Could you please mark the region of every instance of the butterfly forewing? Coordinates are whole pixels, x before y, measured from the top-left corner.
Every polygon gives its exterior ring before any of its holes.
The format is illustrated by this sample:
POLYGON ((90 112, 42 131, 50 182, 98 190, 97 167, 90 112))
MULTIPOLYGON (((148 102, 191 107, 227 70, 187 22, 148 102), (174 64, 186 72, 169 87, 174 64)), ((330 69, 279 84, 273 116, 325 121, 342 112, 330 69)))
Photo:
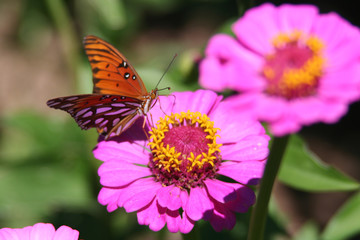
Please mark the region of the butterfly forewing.
POLYGON ((47 102, 47 106, 57 109, 63 110, 69 113, 75 120, 82 129, 88 129, 93 127, 98 128, 99 132, 100 132, 108 137, 112 133, 119 135, 129 127, 139 116, 136 110, 141 107, 142 101, 135 98, 112 95, 86 94, 88 95, 83 95, 64 97, 52 99, 47 102))
POLYGON ((124 56, 110 44, 99 38, 94 36, 87 36, 84 40, 84 47, 92 68, 94 85, 93 92, 101 94, 107 94, 127 96, 137 98, 148 95, 148 93, 141 79, 135 70, 124 56))

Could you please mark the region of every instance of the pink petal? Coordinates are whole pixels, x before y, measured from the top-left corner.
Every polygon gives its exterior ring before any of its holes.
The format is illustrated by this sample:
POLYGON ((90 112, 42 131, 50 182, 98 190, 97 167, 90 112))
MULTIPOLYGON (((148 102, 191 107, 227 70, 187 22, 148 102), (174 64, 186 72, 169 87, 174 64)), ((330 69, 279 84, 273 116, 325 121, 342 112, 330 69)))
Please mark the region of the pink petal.
POLYGON ((156 201, 152 201, 152 202, 141 210, 137 212, 138 223, 141 225, 149 225, 149 228, 154 231, 158 231, 162 229, 165 225, 166 223, 165 208, 162 208, 156 204, 156 201))
POLYGON ((199 84, 204 88, 209 89, 220 92, 228 88, 228 81, 222 79, 226 79, 228 78, 224 77, 224 72, 222 68, 219 64, 219 59, 214 57, 208 57, 201 61, 201 62, 199 66, 199 84))
POLYGON ((246 12, 243 17, 238 20, 232 27, 233 31, 239 40, 247 47, 259 54, 262 55, 270 53, 272 50, 271 39, 276 36, 279 32, 279 25, 275 22, 276 16, 276 9, 274 5, 266 3, 251 9, 246 12), (264 19, 268 19, 265 22, 264 19))
POLYGON ((18 236, 20 236, 20 240, 32 240, 31 237, 31 233, 33 230, 33 226, 28 226, 23 228, 18 229, 14 229, 18 236))
POLYGON ((146 178, 144 179, 140 179, 128 186, 124 191, 121 197, 118 201, 119 206, 123 206, 126 211, 129 212, 137 211, 151 202, 154 198, 158 189, 162 188, 162 184, 155 182, 153 178, 146 178))
POLYGON ((330 124, 335 123, 341 119, 347 112, 348 110, 348 106, 347 104, 332 102, 325 102, 327 103, 323 103, 322 109, 324 113, 321 118, 321 120, 322 122, 330 124))
POLYGON ((256 106, 254 110, 259 120, 262 120, 268 122, 275 121, 280 118, 285 114, 286 114, 287 108, 287 101, 282 98, 278 97, 274 97, 268 96, 264 94, 258 94, 257 99, 256 106))
POLYGON ((199 70, 199 82, 203 87, 219 91, 229 88, 233 88, 240 91, 245 90, 249 90, 257 88, 263 84, 262 78, 258 79, 253 76, 257 76, 258 71, 263 64, 263 58, 255 54, 242 46, 233 38, 224 34, 218 34, 211 38, 206 50, 206 58, 200 63, 199 70), (246 80, 251 76, 251 82, 246 80), (244 79, 241 81, 238 79, 244 79))
POLYGON ((360 51, 360 45, 358 39, 360 34, 358 28, 353 26, 347 21, 342 18, 336 13, 330 13, 326 14, 322 14, 314 23, 313 33, 322 40, 323 40, 325 44, 326 56, 331 62, 327 64, 332 68, 341 68, 345 67, 353 62, 357 61, 360 51))
POLYGON ((214 127, 220 128, 220 131, 218 133, 220 136, 217 143, 233 143, 241 140, 246 137, 250 135, 265 134, 265 130, 260 123, 249 116, 250 115, 245 114, 242 108, 234 98, 228 98, 228 99, 220 103, 218 107, 213 111, 209 117, 211 121, 214 121, 214 127), (234 131, 235 128, 238 131, 234 131))
POLYGON ((360 65, 357 61, 352 64, 340 70, 334 71, 330 73, 326 74, 322 77, 321 84, 318 90, 318 95, 324 98, 328 98, 334 100, 340 101, 346 103, 359 100, 360 96, 360 89, 357 87, 360 86, 360 70, 360 65), (346 81, 339 81, 339 79, 346 79, 346 81))
POLYGON ((289 111, 294 116, 298 119, 298 121, 306 124, 307 123, 311 123, 318 120, 321 115, 324 114, 321 108, 322 102, 321 104, 321 100, 315 97, 309 97, 305 99, 300 99, 292 101, 291 105, 289 107, 289 111), (310 112, 309 109, 313 109, 310 112))
POLYGON ((53 225, 48 223, 36 223, 32 228, 30 234, 30 239, 33 240, 41 240, 52 239, 55 233, 55 229, 53 225))
POLYGON ((242 162, 223 162, 218 172, 220 174, 231 178, 240 183, 244 184, 257 185, 262 176, 264 167, 265 167, 266 161, 246 161, 242 162))
POLYGON ((157 205, 158 211, 157 215, 154 215, 153 222, 152 220, 149 224, 149 228, 153 231, 159 231, 165 226, 166 222, 166 217, 165 213, 166 209, 161 207, 157 205))
POLYGON ((166 213, 166 221, 168 230, 173 233, 178 232, 180 227, 181 217, 179 213, 179 211, 173 211, 167 210, 166 213))
POLYGON ((129 163, 125 162, 113 161, 107 161, 102 164, 98 169, 98 173, 100 177, 100 182, 103 186, 112 187, 118 187, 126 185, 132 182, 137 179, 148 176, 152 174, 148 167, 143 167, 139 166, 129 163))
POLYGON ((242 111, 246 115, 256 120, 262 120, 267 122, 274 121, 282 117, 282 115, 286 113, 288 103, 283 99, 279 97, 273 97, 266 95, 261 92, 252 92, 250 93, 246 93, 233 96, 227 99, 230 101, 234 102, 235 107, 238 111, 242 111))
POLYGON ((299 5, 283 4, 277 8, 277 18, 279 27, 281 30, 281 32, 290 33, 296 30, 300 30, 306 34, 310 33, 313 25, 316 21, 319 15, 318 10, 315 6, 309 5, 299 5))
POLYGON ((38 223, 33 226, 29 226, 22 228, 13 229, 7 228, 0 229, 0 240, 37 240, 35 239, 43 240, 49 239, 50 240, 57 240, 61 239, 68 240, 77 240, 80 233, 76 230, 74 230, 67 226, 61 226, 57 231, 52 224, 48 223, 38 223))
POLYGON ((236 194, 235 190, 232 186, 228 185, 221 181, 216 179, 208 179, 205 181, 204 182, 207 188, 209 195, 219 202, 224 203, 232 200, 236 198, 236 194))
POLYGON ((309 98, 302 101, 293 101, 292 105, 290 110, 292 111, 294 116, 298 119, 297 121, 303 125, 309 125, 321 121, 328 123, 332 123, 337 121, 346 113, 347 109, 347 105, 340 102, 335 101, 331 99, 326 100, 317 98, 309 98), (309 108, 315 109, 312 111, 308 111, 309 108))
POLYGON ((157 193, 157 199, 160 206, 165 207, 172 211, 177 210, 182 206, 182 202, 180 196, 181 191, 180 188, 173 186, 175 185, 171 185, 169 186, 160 188, 157 193))
POLYGON ((226 203, 226 207, 235 212, 243 213, 247 212, 250 207, 255 204, 255 201, 256 197, 254 191, 248 187, 244 186, 244 185, 233 183, 227 183, 232 185, 236 190, 236 199, 233 200, 226 203))
POLYGON ((269 125, 270 132, 275 136, 279 137, 298 132, 301 128, 301 125, 300 122, 296 119, 297 118, 291 115, 290 115, 282 118, 275 122, 271 122, 269 125))
POLYGON ((160 118, 160 117, 164 117, 164 113, 168 115, 170 115, 175 105, 178 100, 175 93, 172 93, 168 96, 159 96, 159 99, 155 105, 151 110, 148 118, 150 123, 154 122, 153 123, 155 124, 160 118))
POLYGON ((53 238, 53 240, 78 240, 79 236, 79 232, 77 230, 73 230, 73 229, 67 226, 62 226, 57 229, 55 234, 53 238))
POLYGON ((138 222, 140 225, 149 225, 153 218, 154 218, 158 215, 158 211, 156 201, 153 201, 150 203, 145 207, 137 212, 137 216, 138 222))
POLYGON ((185 209, 189 218, 195 221, 200 220, 200 219, 205 217, 210 214, 211 214, 213 208, 213 204, 210 200, 207 194, 203 188, 198 187, 196 188, 191 188, 190 193, 190 195, 187 203, 185 209))
POLYGON ((1 229, 0 230, 0 240, 26 240, 30 239, 28 238, 29 234, 26 238, 25 234, 24 236, 19 235, 14 229, 8 228, 3 228, 1 229))
POLYGON ((173 111, 177 113, 190 111, 195 112, 197 111, 202 113, 209 114, 210 110, 216 106, 222 98, 222 96, 219 96, 214 92, 206 90, 198 90, 194 92, 184 92, 178 93, 175 95, 177 99, 178 104, 175 105, 173 111))
POLYGON ((99 193, 98 198, 98 202, 103 205, 107 205, 107 211, 110 212, 111 212, 115 211, 118 207, 118 200, 121 196, 124 190, 124 188, 102 188, 99 193))
POLYGON ((102 161, 109 161, 114 160, 119 161, 123 161, 131 163, 144 164, 144 165, 148 164, 149 158, 149 153, 143 149, 143 148, 136 144, 124 143, 120 143, 112 141, 103 141, 99 143, 93 151, 94 157, 102 161))
POLYGON ((184 207, 184 205, 185 207, 187 203, 189 198, 189 195, 187 191, 181 191, 180 193, 180 197, 182 204, 183 209, 184 207))
POLYGON ((347 105, 343 103, 330 99, 326 100, 317 98, 308 98, 307 100, 301 101, 296 102, 294 101, 291 107, 291 111, 293 111, 293 115, 296 116, 298 122, 303 125, 309 125, 320 121, 328 123, 333 123, 339 120, 342 116, 346 114, 347 110, 347 105), (315 109, 312 111, 308 111, 309 108, 315 109))
POLYGON ((179 229, 181 233, 186 234, 190 232, 193 228, 195 224, 195 221, 191 220, 187 215, 185 211, 182 213, 182 217, 179 227, 179 229))
POLYGON ((192 113, 198 111, 202 113, 209 114, 210 110, 216 107, 222 98, 222 96, 218 96, 215 92, 207 90, 198 90, 194 92, 175 92, 171 95, 167 97, 160 97, 161 107, 157 104, 152 110, 151 113, 153 121, 156 123, 160 117, 164 117, 164 111, 166 115, 171 115, 171 113, 187 112, 189 109, 192 113), (168 100, 171 99, 171 101, 168 100), (165 104, 162 103, 165 102, 165 104))
POLYGON ((268 145, 270 138, 266 135, 259 136, 253 135, 246 138, 236 143, 220 146, 222 147, 220 148, 223 159, 227 160, 238 161, 261 160, 266 159, 269 153, 268 145))
POLYGON ((213 226, 214 230, 218 232, 223 230, 224 229, 230 230, 235 226, 236 220, 235 214, 227 209, 223 204, 219 203, 215 203, 214 206, 214 211, 212 216, 210 220, 209 220, 211 225, 213 226))

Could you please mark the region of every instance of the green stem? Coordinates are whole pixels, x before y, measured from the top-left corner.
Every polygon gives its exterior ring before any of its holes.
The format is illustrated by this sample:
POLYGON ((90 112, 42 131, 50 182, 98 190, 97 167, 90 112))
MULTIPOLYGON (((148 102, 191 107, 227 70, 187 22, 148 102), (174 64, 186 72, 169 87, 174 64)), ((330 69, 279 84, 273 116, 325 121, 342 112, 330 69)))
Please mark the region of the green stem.
POLYGON ((268 207, 269 200, 271 195, 273 185, 279 169, 283 155, 285 151, 289 136, 282 137, 274 137, 270 152, 267 162, 264 174, 262 179, 256 204, 252 212, 251 216, 249 229, 248 236, 247 240, 262 240, 264 236, 264 233, 267 215, 268 207))
POLYGON ((72 79, 75 80, 78 78, 79 62, 80 58, 78 53, 79 51, 79 46, 78 42, 79 42, 74 25, 69 13, 63 0, 44 0, 48 8, 49 12, 53 19, 55 25, 60 36, 61 42, 63 47, 65 62, 66 60, 67 67, 70 71, 72 79))

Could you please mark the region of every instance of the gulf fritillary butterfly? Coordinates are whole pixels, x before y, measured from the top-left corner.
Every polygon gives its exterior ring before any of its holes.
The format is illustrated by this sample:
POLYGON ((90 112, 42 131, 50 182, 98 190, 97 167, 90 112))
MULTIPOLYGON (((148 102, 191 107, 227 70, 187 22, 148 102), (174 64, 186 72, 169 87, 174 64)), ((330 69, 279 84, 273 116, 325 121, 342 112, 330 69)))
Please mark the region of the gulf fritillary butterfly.
POLYGON ((71 115, 82 129, 96 128, 107 140, 111 134, 119 135, 129 128, 139 117, 145 116, 154 105, 158 97, 158 89, 156 88, 149 93, 146 88, 143 82, 135 70, 123 55, 109 43, 95 36, 85 36, 83 44, 92 69, 93 77, 93 94, 86 94, 55 98, 46 102, 49 107, 66 111, 71 115))

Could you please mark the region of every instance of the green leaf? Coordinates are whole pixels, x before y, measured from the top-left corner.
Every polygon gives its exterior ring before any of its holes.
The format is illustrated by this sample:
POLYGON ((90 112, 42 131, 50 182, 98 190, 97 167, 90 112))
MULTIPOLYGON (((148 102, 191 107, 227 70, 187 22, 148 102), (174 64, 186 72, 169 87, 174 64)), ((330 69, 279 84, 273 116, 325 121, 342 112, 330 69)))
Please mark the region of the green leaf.
POLYGON ((66 206, 81 207, 89 206, 91 197, 88 185, 85 178, 81 175, 79 170, 53 164, 42 165, 28 163, 28 166, 10 166, 2 167, 0 171, 0 209, 2 220, 6 219, 8 224, 15 226, 27 225, 34 221, 40 221, 43 217, 48 215, 57 208, 66 206))
POLYGON ((333 167, 324 163, 308 149, 306 145, 300 137, 296 135, 293 135, 290 140, 282 161, 282 165, 279 174, 279 180, 286 184, 298 189, 308 191, 347 191, 359 189, 360 184, 346 175, 342 173, 333 167))
POLYGON ((303 239, 310 240, 318 240, 319 238, 319 232, 318 228, 316 224, 310 221, 306 223, 302 226, 302 227, 296 234, 292 239, 293 240, 305 240, 303 239))
POLYGON ((360 232, 360 225, 359 221, 360 211, 360 191, 358 193, 351 197, 338 211, 332 218, 326 227, 322 235, 322 239, 327 240, 338 240, 347 239, 353 235, 360 232))
POLYGON ((65 208, 84 209, 94 202, 91 183, 88 176, 92 170, 90 162, 91 157, 91 148, 86 145, 85 139, 78 128, 75 122, 60 122, 50 121, 45 118, 33 113, 22 113, 2 118, 1 123, 5 126, 1 136, 0 155, 0 222, 5 222, 8 227, 16 227, 30 225, 38 221, 44 221, 45 216, 49 217, 59 209, 65 208))

